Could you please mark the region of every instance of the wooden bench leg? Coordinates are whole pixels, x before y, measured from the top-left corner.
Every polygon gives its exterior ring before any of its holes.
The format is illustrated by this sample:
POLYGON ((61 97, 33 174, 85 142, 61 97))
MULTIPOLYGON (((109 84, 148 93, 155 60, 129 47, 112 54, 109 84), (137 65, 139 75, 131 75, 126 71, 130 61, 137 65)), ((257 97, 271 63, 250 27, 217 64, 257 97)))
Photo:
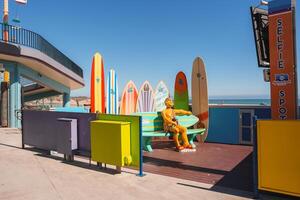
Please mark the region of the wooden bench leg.
POLYGON ((151 144, 152 140, 152 137, 143 137, 143 148, 145 151, 152 152, 153 151, 152 148, 151 144))

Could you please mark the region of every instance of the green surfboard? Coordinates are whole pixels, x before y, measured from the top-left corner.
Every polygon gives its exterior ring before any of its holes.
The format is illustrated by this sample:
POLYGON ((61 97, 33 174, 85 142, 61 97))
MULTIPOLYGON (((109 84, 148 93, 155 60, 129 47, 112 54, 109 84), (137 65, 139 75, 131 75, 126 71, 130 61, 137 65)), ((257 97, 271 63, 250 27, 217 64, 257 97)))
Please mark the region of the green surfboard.
POLYGON ((189 110, 189 102, 188 89, 187 80, 185 75, 181 70, 176 76, 175 82, 174 101, 174 108, 177 109, 189 110))

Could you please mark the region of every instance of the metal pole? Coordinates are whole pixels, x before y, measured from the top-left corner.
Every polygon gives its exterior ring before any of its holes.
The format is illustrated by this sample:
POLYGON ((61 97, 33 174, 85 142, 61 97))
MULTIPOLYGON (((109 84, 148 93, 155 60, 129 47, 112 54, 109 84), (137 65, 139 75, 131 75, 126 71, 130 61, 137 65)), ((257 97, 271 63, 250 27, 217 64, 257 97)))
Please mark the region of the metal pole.
POLYGON ((259 198, 258 181, 258 172, 257 149, 258 151, 257 144, 257 116, 255 116, 252 118, 253 124, 253 158, 252 156, 253 162, 253 189, 254 199, 258 199, 259 198))
POLYGON ((3 16, 3 23, 8 24, 8 16, 9 12, 8 9, 9 11, 8 6, 8 0, 4 0, 3 16))
POLYGON ((140 149, 139 147, 140 151, 139 149, 140 153, 140 159, 139 168, 139 172, 138 176, 142 177, 146 175, 144 174, 143 173, 143 152, 142 137, 142 118, 143 117, 139 116, 139 141, 140 149))
POLYGON ((8 127, 8 82, 1 82, 1 126, 4 127, 8 127))
MULTIPOLYGON (((300 119, 300 114, 298 98, 298 87, 299 87, 297 83, 298 83, 297 62, 297 56, 294 56, 294 63, 295 73, 294 71, 295 77, 295 86, 296 96, 295 94, 296 100, 296 119, 300 119)), ((296 0, 292 0, 292 5, 295 5, 292 8, 293 27, 293 39, 294 43, 293 47, 294 51, 294 55, 298 55, 297 54, 296 31, 296 0)))
POLYGON ((8 0, 4 0, 3 15, 3 22, 4 26, 3 33, 3 40, 7 42, 8 40, 8 26, 7 28, 9 17, 9 11, 8 4, 8 0))

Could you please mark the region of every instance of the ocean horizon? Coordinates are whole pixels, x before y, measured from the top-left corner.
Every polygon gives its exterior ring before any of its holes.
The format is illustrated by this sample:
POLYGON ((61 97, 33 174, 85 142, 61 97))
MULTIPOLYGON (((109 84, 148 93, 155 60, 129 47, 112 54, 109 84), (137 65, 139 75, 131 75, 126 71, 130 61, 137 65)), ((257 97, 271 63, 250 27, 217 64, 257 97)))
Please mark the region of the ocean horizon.
POLYGON ((254 99, 226 99, 219 98, 217 99, 209 99, 209 104, 235 104, 246 105, 244 104, 251 105, 271 105, 271 100, 269 99, 258 99, 260 98, 254 99))
MULTIPOLYGON (((270 106, 271 104, 271 100, 268 98, 210 98, 209 100, 209 104, 212 105, 220 105, 224 104, 235 105, 263 105, 270 106)), ((300 99, 298 99, 298 104, 300 104, 300 99)), ((189 102, 192 103, 192 101, 190 98, 189 102)))

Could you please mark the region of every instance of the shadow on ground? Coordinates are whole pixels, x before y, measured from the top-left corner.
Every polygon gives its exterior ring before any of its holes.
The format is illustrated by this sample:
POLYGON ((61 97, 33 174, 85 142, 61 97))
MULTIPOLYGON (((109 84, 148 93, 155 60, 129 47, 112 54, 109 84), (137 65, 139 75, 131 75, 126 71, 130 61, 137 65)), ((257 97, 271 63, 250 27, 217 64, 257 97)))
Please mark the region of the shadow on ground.
MULTIPOLYGON (((89 160, 87 157, 83 157, 79 156, 80 157, 75 156, 75 159, 72 161, 68 161, 63 158, 63 157, 56 155, 49 154, 49 151, 36 148, 32 147, 28 147, 24 149, 27 150, 32 151, 36 153, 35 156, 43 157, 56 160, 61 162, 61 163, 78 167, 90 170, 98 171, 99 172, 114 175, 120 174, 114 169, 109 167, 101 167, 96 164, 91 163, 90 165, 89 160), (82 158, 80 159, 84 161, 80 161, 76 158, 82 158)), ((126 171, 122 171, 122 173, 132 173, 127 171, 126 171)))
POLYGON ((12 148, 23 149, 20 147, 8 144, 0 143, 0 146, 10 147, 12 148))
MULTIPOLYGON (((192 181, 213 184, 212 188, 204 188, 197 185, 191 185, 184 183, 177 183, 180 185, 187 187, 191 187, 213 191, 234 195, 244 197, 253 197, 253 165, 251 149, 244 152, 244 156, 243 159, 237 160, 234 155, 232 157, 236 163, 232 162, 228 159, 230 156, 226 155, 227 159, 219 160, 217 157, 214 161, 213 154, 201 148, 197 149, 197 154, 187 154, 181 160, 181 158, 174 160, 175 154, 173 142, 163 141, 165 142, 154 142, 154 152, 150 153, 145 153, 144 158, 144 162, 148 167, 150 172, 157 173, 163 175, 178 177, 185 179, 191 180, 191 176, 199 174, 204 174, 196 178, 192 181), (224 170, 221 166, 220 162, 228 163, 234 167, 230 170, 228 170, 228 165, 224 165, 224 170), (205 159, 209 160, 210 164, 202 164, 205 159), (208 183, 208 179, 217 181, 214 183, 208 183), (202 161, 196 161, 200 156, 203 160, 202 161)), ((229 149, 233 149, 236 147, 228 145, 229 149)), ((210 143, 206 145, 213 150, 214 147, 209 147, 210 143)), ((227 149, 227 147, 223 145, 221 148, 227 149)), ((218 156, 222 155, 222 150, 218 156)), ((217 146, 219 144, 212 144, 217 146)), ((233 154, 234 152, 232 152, 228 152, 233 154)))
POLYGON ((217 174, 226 175, 227 173, 226 171, 213 169, 206 168, 198 166, 187 165, 177 161, 167 160, 159 158, 150 157, 148 156, 144 156, 144 163, 151 164, 158 166, 162 166, 176 168, 184 170, 199 171, 207 173, 217 174))

